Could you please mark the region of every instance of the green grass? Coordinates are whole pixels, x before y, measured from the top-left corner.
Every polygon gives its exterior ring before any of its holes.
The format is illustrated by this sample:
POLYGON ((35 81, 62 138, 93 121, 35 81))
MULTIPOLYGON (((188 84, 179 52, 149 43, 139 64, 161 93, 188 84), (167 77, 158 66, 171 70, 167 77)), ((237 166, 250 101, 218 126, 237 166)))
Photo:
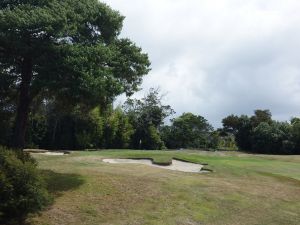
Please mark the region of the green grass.
POLYGON ((246 225, 250 224, 263 225, 298 225, 300 220, 300 156, 279 156, 251 155, 234 152, 222 153, 191 151, 144 151, 122 150, 110 150, 95 152, 75 152, 67 156, 50 156, 36 155, 39 165, 48 184, 48 188, 55 198, 53 205, 39 215, 34 215, 27 221, 37 225, 58 224, 117 224, 139 225, 144 224, 162 225, 175 224, 185 225, 194 224, 239 224, 246 225), (151 158, 155 163, 166 164, 175 158, 196 163, 207 163, 207 168, 212 169, 213 173, 200 174, 186 173, 155 168, 143 165, 115 164, 101 163, 102 158, 151 158))

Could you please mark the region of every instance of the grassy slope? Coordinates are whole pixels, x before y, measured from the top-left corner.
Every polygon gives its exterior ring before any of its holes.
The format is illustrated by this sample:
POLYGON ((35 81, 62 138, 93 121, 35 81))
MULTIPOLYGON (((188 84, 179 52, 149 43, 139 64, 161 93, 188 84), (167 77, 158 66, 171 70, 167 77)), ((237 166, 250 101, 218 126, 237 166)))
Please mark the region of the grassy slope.
POLYGON ((32 224, 44 225, 49 224, 126 224, 130 225, 153 224, 157 225, 178 224, 230 224, 297 225, 300 220, 300 156, 260 156, 232 153, 211 153, 191 151, 186 152, 160 151, 148 151, 113 150, 97 152, 77 152, 67 156, 36 156, 38 160, 49 185, 50 190, 56 198, 54 204, 40 215, 31 218, 32 224), (101 162, 101 158, 113 158, 111 157, 138 158, 153 158, 154 162, 162 163, 170 161, 174 157, 198 163, 209 163, 208 168, 213 169, 214 173, 206 174, 192 174, 166 170, 140 165, 116 164, 106 164, 101 162))

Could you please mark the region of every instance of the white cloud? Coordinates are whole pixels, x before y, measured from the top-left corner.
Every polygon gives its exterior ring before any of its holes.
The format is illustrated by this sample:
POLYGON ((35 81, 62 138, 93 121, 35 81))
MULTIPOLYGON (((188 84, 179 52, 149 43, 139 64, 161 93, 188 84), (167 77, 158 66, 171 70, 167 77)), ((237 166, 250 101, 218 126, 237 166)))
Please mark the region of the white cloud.
POLYGON ((296 0, 271 0, 267 1, 259 0, 252 0, 248 1, 238 0, 135 0, 128 1, 120 0, 106 0, 105 2, 126 16, 122 35, 131 38, 148 53, 152 62, 152 70, 149 75, 145 77, 143 87, 146 91, 151 87, 161 87, 162 91, 168 93, 165 101, 169 104, 179 113, 190 111, 204 116, 215 126, 220 126, 221 119, 229 114, 250 114, 257 108, 269 108, 276 119, 287 120, 292 116, 300 116, 300 13, 300 2, 296 0))

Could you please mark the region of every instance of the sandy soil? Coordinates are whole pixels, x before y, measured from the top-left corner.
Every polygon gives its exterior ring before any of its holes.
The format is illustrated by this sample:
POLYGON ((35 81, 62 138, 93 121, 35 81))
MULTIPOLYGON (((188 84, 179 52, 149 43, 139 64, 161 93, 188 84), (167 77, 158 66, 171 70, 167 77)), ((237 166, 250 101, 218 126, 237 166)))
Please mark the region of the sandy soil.
POLYGON ((172 159, 172 164, 168 166, 164 166, 153 164, 151 160, 145 159, 103 159, 103 162, 115 164, 125 163, 132 164, 141 164, 165 169, 178 171, 187 172, 198 173, 205 172, 207 171, 201 171, 201 170, 203 167, 203 165, 186 162, 184 162, 177 160, 172 159))
POLYGON ((46 152, 42 153, 32 153, 35 154, 48 155, 57 156, 61 156, 66 155, 62 152, 46 152))

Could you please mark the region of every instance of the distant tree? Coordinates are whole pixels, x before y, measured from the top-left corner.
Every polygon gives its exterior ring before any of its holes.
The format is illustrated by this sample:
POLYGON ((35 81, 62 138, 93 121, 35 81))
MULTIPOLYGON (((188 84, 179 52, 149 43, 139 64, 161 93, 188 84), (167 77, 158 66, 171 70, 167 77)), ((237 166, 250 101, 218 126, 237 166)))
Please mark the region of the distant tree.
POLYGON ((292 152, 294 148, 293 144, 290 140, 290 126, 288 123, 284 123, 276 122, 275 121, 270 124, 269 124, 265 122, 260 123, 254 130, 253 133, 253 146, 252 150, 255 152, 260 153, 264 153, 271 154, 269 153, 278 154, 288 154, 292 152))
POLYGON ((140 100, 136 99, 128 99, 124 105, 124 109, 129 118, 130 123, 132 124, 135 130, 132 138, 132 142, 131 147, 138 149, 160 149, 164 147, 163 141, 161 139, 159 132, 160 127, 164 124, 164 119, 173 114, 174 112, 172 108, 168 105, 163 105, 162 101, 162 97, 157 89, 150 89, 149 93, 145 97, 140 100))
POLYGON ((291 121, 291 140, 294 144, 294 149, 295 149, 293 153, 296 154, 300 154, 300 118, 293 118, 291 121))
POLYGON ((27 138, 28 142, 26 146, 32 148, 55 149, 77 149, 116 148, 120 149, 129 147, 134 130, 133 127, 129 121, 129 117, 124 113, 121 107, 113 109, 112 105, 102 109, 98 106, 92 109, 87 108, 80 106, 74 107, 73 110, 67 109, 67 111, 57 109, 58 106, 54 102, 50 102, 42 106, 39 110, 30 115, 29 122, 29 128, 27 133, 28 137, 27 138))
POLYGON ((252 127, 251 120, 248 116, 244 115, 243 115, 239 117, 234 115, 230 115, 222 120, 223 126, 223 130, 228 133, 230 134, 234 134, 235 135, 235 139, 239 148, 243 150, 247 150, 251 149, 251 137, 252 127))
POLYGON ((47 130, 47 119, 46 117, 47 115, 43 113, 30 113, 29 116, 29 129, 28 129, 26 137, 27 141, 26 147, 33 148, 38 148, 42 145, 44 140, 46 136, 47 130))
POLYGON ((244 115, 243 115, 239 118, 239 122, 238 131, 235 136, 236 142, 240 149, 244 150, 248 150, 252 148, 252 139, 251 141, 252 136, 252 132, 253 126, 252 128, 251 120, 248 116, 244 115))
POLYGON ((219 130, 218 131, 219 137, 218 144, 217 148, 221 150, 238 150, 238 148, 235 140, 235 136, 233 134, 229 133, 223 133, 225 132, 221 129, 219 130))
POLYGON ((268 124, 272 123, 272 115, 270 111, 271 110, 255 110, 254 114, 255 115, 251 117, 252 126, 255 127, 256 127, 261 123, 265 122, 266 123, 270 123, 268 124))
POLYGON ((280 122, 272 120, 272 116, 270 110, 256 110, 254 116, 250 117, 243 115, 239 117, 231 115, 223 119, 223 132, 231 133, 235 135, 235 140, 239 148, 239 149, 257 153, 274 154, 295 154, 299 152, 300 142, 300 119, 294 118, 291 121, 291 123, 284 122, 280 122))
POLYGON ((281 131, 277 129, 273 126, 265 122, 261 122, 253 131, 253 149, 255 152, 262 153, 270 153, 275 149, 273 148, 278 147, 279 143, 277 142, 281 141, 277 139, 282 135, 278 134, 281 131))
POLYGON ((239 127, 240 123, 239 117, 234 115, 229 115, 231 116, 228 116, 222 120, 223 127, 223 131, 234 134, 237 132, 238 132, 239 127))
POLYGON ((107 148, 120 149, 127 148, 130 146, 130 142, 133 134, 134 133, 134 129, 132 125, 129 121, 129 117, 124 113, 121 107, 117 107, 116 109, 111 110, 111 112, 105 117, 104 132, 104 147, 107 148))
POLYGON ((172 125, 163 129, 163 136, 168 148, 204 148, 209 147, 209 140, 210 134, 213 130, 212 126, 210 125, 204 117, 195 115, 191 113, 184 113, 180 116, 172 120, 172 125))
POLYGON ((207 147, 213 149, 218 149, 218 148, 220 144, 220 135, 218 131, 213 131, 212 133, 211 131, 208 137, 207 143, 207 147))
MULTIPOLYGON (((13 143, 16 147, 24 147, 25 135, 31 105, 37 96, 47 96, 47 98, 55 96, 66 105, 75 105, 80 102, 94 107, 98 104, 111 103, 114 97, 122 93, 132 94, 137 88, 141 82, 142 76, 148 73, 150 64, 146 55, 128 39, 120 39, 119 37, 124 17, 106 5, 96 0, 28 0, 21 1, 5 0, 0 2, 0 63, 1 95, 3 91, 3 83, 7 85, 10 94, 15 101, 16 108, 15 129, 13 143), (16 93, 19 98, 14 98, 16 93)), ((4 94, 0 101, 5 101, 8 95, 4 94)))

